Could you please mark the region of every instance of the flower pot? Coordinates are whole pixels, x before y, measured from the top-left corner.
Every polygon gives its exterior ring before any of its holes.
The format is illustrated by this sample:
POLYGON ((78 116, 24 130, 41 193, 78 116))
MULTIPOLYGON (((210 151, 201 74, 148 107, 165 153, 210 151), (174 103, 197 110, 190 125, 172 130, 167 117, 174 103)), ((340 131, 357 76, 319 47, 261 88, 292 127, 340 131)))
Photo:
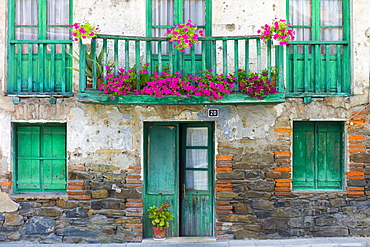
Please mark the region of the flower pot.
POLYGON ((82 40, 82 44, 85 45, 91 45, 91 39, 80 39, 82 40))
POLYGON ((154 232, 153 239, 156 240, 163 240, 167 239, 165 237, 166 227, 163 227, 163 228, 161 231, 159 227, 153 227, 153 234, 154 232))
POLYGON ((272 40, 272 44, 276 46, 280 45, 280 41, 273 39, 272 40))

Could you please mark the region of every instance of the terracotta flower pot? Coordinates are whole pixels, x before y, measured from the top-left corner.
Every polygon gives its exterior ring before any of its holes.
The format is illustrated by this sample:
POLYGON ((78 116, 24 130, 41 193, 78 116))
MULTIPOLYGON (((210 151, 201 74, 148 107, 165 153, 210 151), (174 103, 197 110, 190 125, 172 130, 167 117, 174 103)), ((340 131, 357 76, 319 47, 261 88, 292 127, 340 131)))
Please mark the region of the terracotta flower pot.
POLYGON ((153 227, 153 233, 154 231, 153 239, 156 240, 163 240, 167 239, 165 237, 166 227, 163 227, 163 228, 161 231, 159 227, 153 227))

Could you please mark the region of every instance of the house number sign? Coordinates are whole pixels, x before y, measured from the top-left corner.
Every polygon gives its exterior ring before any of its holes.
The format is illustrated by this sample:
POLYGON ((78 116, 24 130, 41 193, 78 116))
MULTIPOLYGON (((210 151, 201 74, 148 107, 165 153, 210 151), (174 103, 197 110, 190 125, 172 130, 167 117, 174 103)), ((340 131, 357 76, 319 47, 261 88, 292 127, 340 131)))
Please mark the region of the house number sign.
POLYGON ((219 109, 214 108, 210 108, 209 110, 208 108, 208 117, 219 117, 219 109))

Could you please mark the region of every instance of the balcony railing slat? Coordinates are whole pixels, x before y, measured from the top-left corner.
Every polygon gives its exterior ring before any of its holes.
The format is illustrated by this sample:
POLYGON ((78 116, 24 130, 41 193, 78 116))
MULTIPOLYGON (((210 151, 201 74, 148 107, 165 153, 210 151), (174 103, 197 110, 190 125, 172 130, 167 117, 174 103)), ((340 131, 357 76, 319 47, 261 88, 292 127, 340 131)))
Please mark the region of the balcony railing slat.
MULTIPOLYGON (((65 44, 61 44, 61 56, 62 64, 64 68, 68 67, 66 56, 67 50, 67 45, 65 44)), ((67 92, 67 87, 66 82, 67 74, 66 76, 67 70, 62 70, 61 75, 61 81, 62 79, 61 85, 62 91, 63 93, 67 92)))
POLYGON ((38 52, 39 68, 40 68, 39 73, 39 92, 44 92, 44 87, 45 73, 45 69, 44 45, 43 43, 40 43, 38 48, 38 52))
POLYGON ((297 83, 298 77, 298 69, 297 72, 295 68, 297 68, 298 64, 297 50, 297 46, 293 46, 293 63, 292 67, 293 73, 294 82, 295 82, 293 86, 294 88, 294 92, 297 92, 298 87, 297 83))
POLYGON ((118 44, 119 46, 118 40, 114 40, 114 65, 115 63, 114 69, 114 73, 117 74, 118 72, 119 67, 118 63, 119 57, 119 48, 118 44))
POLYGON ((277 88, 277 89, 279 93, 283 93, 285 91, 284 82, 284 67, 285 69, 284 62, 284 47, 280 46, 276 46, 278 47, 275 47, 275 64, 278 68, 277 88))
POLYGON ((216 64, 217 58, 216 60, 217 55, 216 44, 216 40, 212 40, 211 46, 212 44, 211 51, 211 59, 212 73, 215 77, 216 73, 216 69, 217 63, 216 64))
POLYGON ((249 40, 245 40, 245 60, 244 64, 245 70, 248 74, 249 68, 249 61, 250 49, 250 45, 249 40))
POLYGON ((343 80, 342 65, 343 57, 342 59, 341 50, 341 45, 337 44, 339 45, 336 45, 336 52, 337 70, 337 91, 338 93, 342 92, 342 83, 341 83, 343 80))
POLYGON ((207 46, 209 49, 210 44, 209 41, 206 41, 202 43, 201 48, 202 62, 202 66, 201 70, 204 71, 206 71, 207 67, 206 62, 206 50, 207 46))
MULTIPOLYGON (((86 67, 86 46, 81 44, 83 43, 81 42, 80 41, 80 46, 79 63, 79 90, 83 92, 85 90, 86 86, 86 71, 85 73, 86 67)), ((96 78, 95 76, 94 80, 96 78)))
MULTIPOLYGON (((97 61, 96 46, 96 40, 93 40, 91 50, 91 57, 93 61, 90 61, 90 62, 92 65, 92 74, 93 78, 91 78, 92 80, 92 84, 93 88, 97 88, 97 67, 98 65, 96 61, 97 61)), ((89 62, 88 60, 87 62, 89 62)))
POLYGON ((195 46, 191 47, 191 73, 195 74, 194 73, 196 72, 195 65, 195 47, 193 47, 195 46))
MULTIPOLYGON (((55 77, 56 79, 55 70, 55 63, 53 62, 51 62, 50 66, 51 66, 50 76, 49 80, 50 84, 50 89, 51 91, 55 91, 55 77)), ((55 44, 50 44, 51 61, 55 61, 56 61, 55 56, 55 44)))
MULTIPOLYGON (((169 45, 169 61, 170 73, 174 73, 175 72, 174 59, 174 47, 171 45, 169 45)), ((151 61, 150 59, 149 61, 151 61)))
POLYGON ((223 74, 226 76, 228 73, 228 69, 227 54, 228 56, 227 51, 228 49, 227 40, 223 40, 222 42, 223 54, 223 74))
POLYGON ((330 68, 330 45, 326 45, 325 48, 325 71, 325 91, 328 92, 330 91, 330 73, 331 75, 330 68))
MULTIPOLYGON (((315 60, 314 68, 315 82, 319 82, 321 80, 321 76, 320 63, 319 64, 320 58, 320 45, 314 45, 314 62, 315 60)), ((314 92, 321 92, 320 85, 319 83, 315 83, 314 88, 313 87, 314 92)))
POLYGON ((130 60, 129 56, 130 58, 129 51, 129 40, 125 40, 125 68, 128 69, 129 69, 129 58, 130 60))
MULTIPOLYGON (((307 45, 303 45, 304 49, 304 71, 308 72, 309 70, 309 66, 308 59, 309 53, 308 49, 309 45, 305 44, 307 45)), ((309 90, 309 77, 310 73, 303 73, 304 81, 304 86, 305 90, 303 91, 308 92, 309 90)))
POLYGON ((162 64, 163 60, 162 55, 162 42, 158 42, 157 44, 158 50, 158 72, 163 70, 163 66, 162 64))
MULTIPOLYGON (((28 60, 28 84, 28 92, 32 92, 33 72, 33 62, 32 55, 29 54, 33 54, 33 44, 28 44, 28 55, 29 53, 28 60)), ((21 84, 20 83, 18 87, 20 93, 22 90, 21 84)), ((18 49, 18 54, 22 56, 19 57, 23 56, 22 51, 19 51, 18 49)), ((17 64, 21 65, 23 63, 21 62, 17 64)), ((22 71, 21 69, 20 71, 22 71)), ((20 80, 19 82, 21 82, 20 80)))
MULTIPOLYGON (((135 41, 135 51, 136 67, 135 65, 136 71, 136 76, 138 81, 140 82, 140 72, 139 74, 140 68, 140 43, 139 41, 135 41)), ((140 83, 137 83, 137 90, 140 90, 140 83)))
POLYGON ((259 38, 256 43, 257 61, 257 70, 258 74, 261 74, 262 68, 261 52, 261 42, 259 38))
POLYGON ((239 91, 239 77, 238 73, 239 67, 239 44, 238 40, 234 40, 234 72, 236 79, 235 91, 239 91))
POLYGON ((271 44, 271 39, 268 43, 267 41, 267 69, 270 73, 268 75, 268 80, 271 80, 271 73, 272 61, 272 57, 271 53, 272 55, 271 44))
MULTIPOLYGON (((103 39, 103 66, 102 71, 103 69, 103 75, 106 75, 106 70, 107 72, 105 65, 109 64, 108 63, 108 56, 109 52, 108 47, 108 41, 107 39, 103 39)), ((103 80, 106 85, 106 78, 107 77, 103 76, 103 80)))

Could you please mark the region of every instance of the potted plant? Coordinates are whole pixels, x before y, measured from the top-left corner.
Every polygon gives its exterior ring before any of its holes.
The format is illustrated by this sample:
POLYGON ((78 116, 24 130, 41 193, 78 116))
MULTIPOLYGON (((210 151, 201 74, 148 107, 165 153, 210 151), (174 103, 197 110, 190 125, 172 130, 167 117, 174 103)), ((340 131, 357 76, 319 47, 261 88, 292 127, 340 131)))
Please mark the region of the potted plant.
POLYGON ((166 32, 166 35, 171 39, 167 42, 176 42, 178 43, 172 46, 174 47, 181 52, 185 52, 185 49, 191 47, 198 41, 198 37, 203 36, 203 32, 202 30, 196 31, 197 27, 192 25, 190 20, 188 20, 188 22, 184 24, 178 24, 166 32))
POLYGON ((260 35, 260 39, 266 42, 270 40, 272 40, 274 44, 279 45, 287 45, 291 40, 292 42, 295 38, 295 32, 292 28, 291 30, 291 25, 284 20, 275 18, 276 19, 272 20, 272 25, 265 24, 265 25, 260 27, 262 28, 256 32, 260 35))
POLYGON ((71 30, 71 35, 73 39, 73 41, 77 41, 82 40, 82 43, 85 44, 90 44, 92 39, 97 36, 95 35, 100 32, 99 28, 94 26, 89 23, 83 23, 85 24, 78 23, 74 23, 74 24, 70 26, 71 30))
POLYGON ((166 228, 170 226, 169 220, 170 222, 174 216, 171 212, 168 211, 168 208, 173 206, 166 202, 162 203, 160 207, 154 206, 150 207, 147 212, 148 217, 152 220, 151 222, 153 226, 153 230, 154 234, 153 239, 156 240, 163 240, 167 238, 165 238, 165 234, 166 228))
MULTIPOLYGON (((88 80, 87 83, 87 88, 92 88, 92 83, 94 66, 93 66, 95 63, 96 73, 97 87, 98 89, 103 80, 104 74, 104 63, 103 59, 104 55, 104 47, 102 47, 102 48, 94 61, 92 52, 86 51, 85 55, 86 57, 86 61, 85 72, 88 80)), ((72 54, 68 54, 74 59, 78 62, 79 62, 79 57, 78 55, 74 56, 72 54)), ((115 61, 107 64, 110 68, 114 67, 116 62, 115 61)), ((80 69, 69 67, 66 68, 72 69, 76 71, 80 71, 78 70, 80 69)))

